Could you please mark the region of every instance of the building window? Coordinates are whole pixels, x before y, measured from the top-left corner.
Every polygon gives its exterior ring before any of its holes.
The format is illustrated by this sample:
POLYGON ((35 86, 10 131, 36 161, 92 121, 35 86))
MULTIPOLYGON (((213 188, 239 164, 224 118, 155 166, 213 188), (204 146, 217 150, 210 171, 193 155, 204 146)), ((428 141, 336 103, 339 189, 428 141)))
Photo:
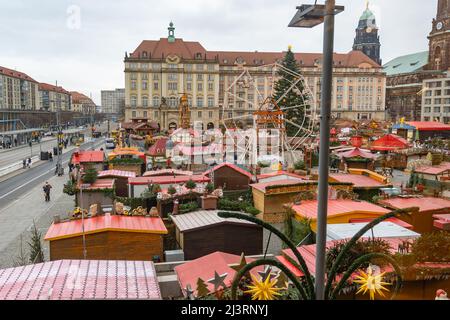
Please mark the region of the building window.
POLYGON ((168 76, 168 80, 171 81, 176 81, 177 79, 177 74, 173 73, 169 73, 168 76))
POLYGON ((187 82, 188 81, 192 81, 192 74, 187 74, 186 77, 187 82))
POLYGON ((169 100, 169 106, 172 107, 176 107, 177 105, 177 101, 176 97, 170 97, 169 100))
POLYGON ((131 89, 134 90, 136 89, 136 82, 137 81, 133 80, 131 82, 131 89))
POLYGON ((177 83, 175 82, 169 82, 168 85, 168 90, 172 90, 173 91, 177 90, 177 83))
POLYGON ((436 113, 440 113, 440 109, 441 111, 440 107, 434 107, 433 112, 436 113))
POLYGON ((147 90, 147 81, 145 80, 143 81, 142 82, 142 88, 143 90, 147 90))
POLYGON ((155 107, 159 107, 160 101, 158 96, 153 96, 153 106, 155 107))
POLYGON ((232 112, 228 112, 228 118, 231 119, 232 117, 232 112))
POLYGON ((159 74, 154 73, 153 76, 153 80, 159 80, 159 74))
POLYGON ((158 90, 159 88, 159 83, 158 82, 154 82, 153 88, 154 90, 158 90))
POLYGON ((214 65, 212 64, 208 64, 207 66, 207 70, 210 71, 214 71, 214 65))
POLYGON ((203 84, 201 83, 197 83, 197 89, 198 91, 202 91, 203 89, 203 84))
POLYGON ((431 107, 425 107, 424 110, 425 113, 430 113, 431 111, 431 107))
POLYGON ((132 97, 131 95, 131 105, 132 107, 136 107, 137 103, 137 97, 133 95, 132 97))
POLYGON ((142 99, 142 106, 144 107, 148 107, 148 98, 147 96, 143 96, 142 99))
POLYGON ((214 105, 214 98, 212 97, 208 97, 208 107, 213 107, 214 105))
POLYGON ((143 111, 143 117, 146 118, 147 118, 147 111, 143 111))
POLYGON ((158 111, 154 111, 154 117, 157 118, 159 117, 159 112, 158 111))
POLYGON ((197 107, 203 107, 203 97, 197 97, 197 107))
POLYGON ((208 84, 208 91, 213 91, 214 85, 214 83, 210 82, 208 84))
POLYGON ((204 68, 203 64, 197 64, 196 66, 196 70, 203 70, 204 68))
POLYGON ((186 85, 186 89, 187 91, 191 91, 192 89, 192 83, 190 82, 189 81, 186 85))
POLYGON ((211 111, 210 110, 208 114, 210 119, 211 118, 213 117, 213 112, 211 111))
POLYGON ((198 118, 201 118, 202 116, 202 112, 200 111, 198 111, 198 118))
POLYGON ((135 80, 137 79, 137 74, 135 73, 131 73, 130 78, 130 79, 135 80))
POLYGON ((132 118, 136 118, 136 111, 132 111, 132 118))
POLYGON ((198 81, 202 81, 203 79, 203 74, 197 74, 197 79, 198 81))

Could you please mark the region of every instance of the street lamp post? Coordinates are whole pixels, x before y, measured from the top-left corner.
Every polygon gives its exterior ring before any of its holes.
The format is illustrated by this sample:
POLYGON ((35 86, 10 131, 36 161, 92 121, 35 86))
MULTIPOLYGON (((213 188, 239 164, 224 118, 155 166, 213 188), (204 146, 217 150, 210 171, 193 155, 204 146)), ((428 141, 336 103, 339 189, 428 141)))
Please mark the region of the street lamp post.
POLYGON ((316 253, 315 292, 317 300, 324 300, 325 266, 326 242, 327 213, 328 197, 329 151, 330 129, 331 105, 332 72, 333 64, 334 24, 334 16, 344 10, 344 6, 335 6, 335 0, 326 0, 325 5, 304 5, 297 7, 298 11, 291 21, 288 27, 296 27, 311 28, 324 22, 323 51, 322 74, 321 111, 320 120, 320 140, 319 163, 318 205, 317 231, 316 244, 316 253))

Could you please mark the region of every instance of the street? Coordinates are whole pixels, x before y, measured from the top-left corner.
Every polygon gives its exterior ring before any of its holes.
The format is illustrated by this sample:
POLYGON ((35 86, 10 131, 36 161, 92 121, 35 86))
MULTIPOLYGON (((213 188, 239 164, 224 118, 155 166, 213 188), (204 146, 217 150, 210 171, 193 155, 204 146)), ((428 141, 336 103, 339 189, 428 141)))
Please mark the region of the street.
MULTIPOLYGON (((33 166, 29 169, 24 169, 23 172, 0 183, 0 208, 2 208, 21 197, 34 187, 41 184, 54 175, 56 163, 56 156, 53 162, 46 162, 37 166, 33 166)), ((104 138, 97 138, 80 146, 81 150, 104 147, 104 138)), ((66 172, 68 169, 67 165, 73 152, 67 152, 62 155, 62 164, 66 172)))

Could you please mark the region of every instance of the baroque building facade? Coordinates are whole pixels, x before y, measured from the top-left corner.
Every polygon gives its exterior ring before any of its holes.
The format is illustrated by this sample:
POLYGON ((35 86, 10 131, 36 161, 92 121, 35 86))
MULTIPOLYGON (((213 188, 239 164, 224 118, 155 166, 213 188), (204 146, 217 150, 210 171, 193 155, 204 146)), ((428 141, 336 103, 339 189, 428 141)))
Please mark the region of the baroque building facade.
MULTIPOLYGON (((218 127, 222 119, 245 116, 254 112, 260 96, 268 97, 271 93, 272 68, 264 66, 282 61, 286 52, 252 52, 208 51, 199 42, 185 41, 180 38, 175 38, 173 23, 170 24, 168 37, 157 40, 145 40, 130 54, 125 53, 125 121, 129 122, 134 118, 145 118, 157 121, 162 128, 179 127, 179 101, 182 93, 187 94, 192 124, 199 123, 204 128, 218 127), (245 67, 260 67, 255 86, 238 92, 234 88, 233 94, 245 101, 237 99, 229 101, 227 107, 223 105, 226 91, 235 80, 243 71, 245 67)), ((385 76, 380 65, 358 50, 343 54, 334 54, 334 74, 332 111, 335 118, 385 120, 385 76)), ((313 53, 296 53, 295 57, 298 63, 302 74, 316 99, 316 103, 320 106, 322 55, 313 53)))

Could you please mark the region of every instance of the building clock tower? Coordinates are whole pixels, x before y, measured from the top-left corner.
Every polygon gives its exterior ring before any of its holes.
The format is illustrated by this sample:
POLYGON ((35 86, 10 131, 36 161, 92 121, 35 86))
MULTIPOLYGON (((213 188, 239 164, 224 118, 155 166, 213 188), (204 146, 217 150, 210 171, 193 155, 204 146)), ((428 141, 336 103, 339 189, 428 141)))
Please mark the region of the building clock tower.
POLYGON ((438 0, 438 5, 436 18, 432 21, 432 30, 428 37, 429 41, 429 62, 427 70, 445 71, 450 68, 450 0, 438 0))
POLYGON ((356 30, 356 35, 353 46, 353 50, 361 51, 368 56, 373 60, 381 66, 382 62, 380 55, 380 38, 378 34, 378 30, 374 13, 369 9, 369 3, 367 0, 366 5, 366 9, 363 13, 359 20, 358 26, 356 30))

